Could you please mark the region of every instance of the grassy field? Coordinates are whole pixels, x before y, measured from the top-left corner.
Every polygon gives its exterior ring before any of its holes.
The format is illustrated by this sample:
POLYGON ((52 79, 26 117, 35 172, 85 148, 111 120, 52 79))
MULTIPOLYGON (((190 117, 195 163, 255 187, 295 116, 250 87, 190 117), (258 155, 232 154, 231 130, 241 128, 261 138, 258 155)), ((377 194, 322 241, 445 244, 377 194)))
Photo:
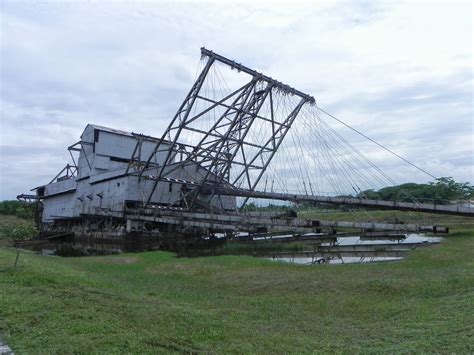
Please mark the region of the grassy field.
POLYGON ((175 257, 172 253, 158 252, 75 258, 46 257, 25 252, 20 255, 18 267, 13 268, 16 251, 0 247, 0 333, 17 354, 30 353, 154 353, 158 352, 231 353, 398 352, 473 353, 474 332, 474 230, 468 225, 459 225, 440 246, 413 251, 406 260, 397 263, 377 264, 303 266, 279 263, 248 257, 226 256, 188 259, 175 257))

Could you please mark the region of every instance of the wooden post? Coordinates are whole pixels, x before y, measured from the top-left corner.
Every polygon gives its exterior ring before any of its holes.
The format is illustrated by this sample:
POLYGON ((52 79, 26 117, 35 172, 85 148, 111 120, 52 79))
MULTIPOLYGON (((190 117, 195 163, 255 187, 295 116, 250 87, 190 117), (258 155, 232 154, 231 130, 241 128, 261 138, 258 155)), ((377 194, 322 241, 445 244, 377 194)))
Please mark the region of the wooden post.
POLYGON ((20 249, 18 248, 16 248, 16 249, 17 252, 14 266, 16 269, 18 261, 20 252, 20 249))

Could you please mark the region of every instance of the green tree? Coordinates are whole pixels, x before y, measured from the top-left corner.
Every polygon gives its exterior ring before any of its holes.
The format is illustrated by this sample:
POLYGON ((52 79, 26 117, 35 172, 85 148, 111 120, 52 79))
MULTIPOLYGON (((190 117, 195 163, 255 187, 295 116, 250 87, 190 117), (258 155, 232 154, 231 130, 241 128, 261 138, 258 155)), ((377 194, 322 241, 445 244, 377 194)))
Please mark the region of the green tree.
POLYGON ((34 216, 34 212, 36 207, 36 203, 30 205, 26 205, 19 201, 15 200, 6 200, 0 202, 0 214, 7 215, 13 215, 25 219, 32 219, 34 216))
POLYGON ((473 198, 474 194, 474 187, 468 182, 463 183, 457 182, 451 177, 440 177, 430 184, 435 187, 436 194, 442 198, 449 200, 465 200, 473 198))
POLYGON ((474 198, 474 187, 468 182, 457 182, 451 177, 441 177, 428 184, 405 183, 400 185, 383 188, 377 191, 371 190, 362 191, 355 196, 359 198, 376 199, 390 201, 402 201, 407 202, 415 200, 438 203, 447 203, 459 200, 468 200, 474 198))

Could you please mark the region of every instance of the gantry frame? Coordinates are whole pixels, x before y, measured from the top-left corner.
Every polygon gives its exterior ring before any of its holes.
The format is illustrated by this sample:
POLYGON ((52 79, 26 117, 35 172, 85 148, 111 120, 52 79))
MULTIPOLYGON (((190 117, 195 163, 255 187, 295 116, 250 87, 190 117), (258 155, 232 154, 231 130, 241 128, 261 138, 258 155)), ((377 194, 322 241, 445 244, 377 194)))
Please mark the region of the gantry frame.
POLYGON ((201 48, 201 56, 207 60, 200 74, 157 144, 154 150, 142 164, 137 164, 136 149, 131 159, 126 173, 137 174, 139 178, 153 180, 153 185, 144 204, 145 208, 149 204, 159 182, 163 181, 175 171, 189 165, 200 165, 206 173, 188 193, 190 209, 194 209, 195 203, 204 185, 209 185, 233 187, 238 183, 250 191, 254 190, 302 108, 306 104, 315 104, 315 99, 311 96, 205 48, 201 48), (249 79, 246 83, 219 100, 208 96, 201 90, 211 68, 217 62, 248 75, 249 79), (281 94, 296 96, 299 100, 285 117, 277 119, 274 114, 275 97, 281 94), (262 120, 271 125, 272 135, 260 143, 248 139, 249 133, 256 120, 262 120), (204 130, 197 128, 193 123, 218 108, 222 110, 210 129, 204 130), (187 147, 180 139, 185 130, 202 135, 198 143, 192 147, 187 147), (210 106, 196 112, 196 100, 206 101, 210 106), (159 152, 166 157, 159 166, 152 161, 159 152), (265 116, 260 113, 264 104, 270 107, 270 114, 265 116), (231 179, 230 172, 234 167, 235 177, 231 179))

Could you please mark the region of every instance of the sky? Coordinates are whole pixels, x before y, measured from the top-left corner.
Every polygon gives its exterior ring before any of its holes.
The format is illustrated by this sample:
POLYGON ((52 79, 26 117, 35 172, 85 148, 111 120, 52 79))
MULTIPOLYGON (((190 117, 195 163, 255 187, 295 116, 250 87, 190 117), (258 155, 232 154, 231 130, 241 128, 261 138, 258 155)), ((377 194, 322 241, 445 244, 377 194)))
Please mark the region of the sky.
MULTIPOLYGON (((194 82, 200 59, 200 47, 204 46, 278 79, 314 96, 319 106, 436 176, 451 176, 460 181, 474 181, 473 80, 473 7, 470 1, 397 1, 240 2, 190 2, 48 1, 4 1, 0 6, 0 200, 12 199, 36 186, 46 183, 70 160, 66 147, 76 142, 88 122, 159 137, 194 82)), ((400 181, 428 182, 431 178, 417 173, 398 159, 384 161, 383 168, 400 181)), ((377 158, 376 148, 367 155, 377 158)))

